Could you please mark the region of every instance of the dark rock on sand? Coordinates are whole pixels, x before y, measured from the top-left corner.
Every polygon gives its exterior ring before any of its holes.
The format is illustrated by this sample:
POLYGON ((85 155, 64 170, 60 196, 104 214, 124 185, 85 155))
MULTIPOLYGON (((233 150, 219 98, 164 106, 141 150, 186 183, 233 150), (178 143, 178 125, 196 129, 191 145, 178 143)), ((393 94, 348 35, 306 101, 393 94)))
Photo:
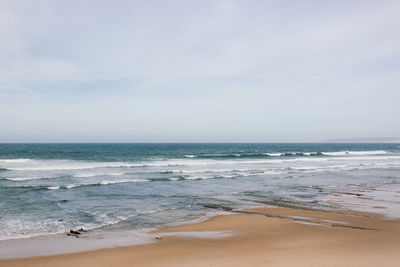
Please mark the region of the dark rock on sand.
POLYGON ((78 231, 76 231, 71 229, 70 232, 70 234, 78 235, 82 234, 78 231))
POLYGON ((217 209, 227 211, 231 211, 234 209, 228 206, 225 206, 217 204, 204 204, 203 206, 207 208, 217 209))
POLYGON ((67 231, 67 236, 74 236, 78 238, 79 238, 82 233, 87 233, 88 231, 82 228, 81 228, 77 230, 73 230, 71 229, 68 233, 67 231))

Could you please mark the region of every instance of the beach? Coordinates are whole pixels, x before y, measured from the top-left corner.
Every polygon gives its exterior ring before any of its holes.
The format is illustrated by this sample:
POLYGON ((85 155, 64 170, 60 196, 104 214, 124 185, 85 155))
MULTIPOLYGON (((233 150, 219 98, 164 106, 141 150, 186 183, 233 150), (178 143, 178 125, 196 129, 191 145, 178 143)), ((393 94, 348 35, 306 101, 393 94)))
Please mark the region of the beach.
POLYGON ((400 114, 400 34, 400 1, 246 1, 242 0, 198 1, 57 1, 0 0, 0 267, 50 267, 201 266, 400 267, 400 125, 396 119, 400 114))
POLYGON ((396 122, 400 114, 400 34, 400 1, 246 1, 242 0, 170 1, 117 1, 0 0, 0 267, 44 267, 201 266, 400 267, 400 123, 396 122))
POLYGON ((206 221, 190 225, 172 226, 159 229, 154 232, 157 236, 153 243, 142 245, 106 249, 77 253, 17 259, 0 260, 0 266, 140 266, 400 266, 400 221, 386 218, 378 214, 344 210, 332 211, 308 210, 293 208, 272 207, 241 211, 237 214, 216 216, 206 221), (203 237, 200 233, 207 233, 203 237))
POLYGON ((400 170, 400 148, 395 144, 0 144, 0 266, 399 266, 400 236, 400 182, 398 174, 400 170))

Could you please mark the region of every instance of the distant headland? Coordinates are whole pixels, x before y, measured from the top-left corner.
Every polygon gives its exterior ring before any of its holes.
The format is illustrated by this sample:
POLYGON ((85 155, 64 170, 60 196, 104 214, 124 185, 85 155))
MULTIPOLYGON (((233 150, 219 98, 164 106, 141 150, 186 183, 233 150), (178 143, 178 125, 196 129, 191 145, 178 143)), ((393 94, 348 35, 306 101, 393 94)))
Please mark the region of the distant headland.
POLYGON ((326 140, 326 142, 333 143, 400 143, 400 138, 342 138, 340 139, 334 139, 326 140))

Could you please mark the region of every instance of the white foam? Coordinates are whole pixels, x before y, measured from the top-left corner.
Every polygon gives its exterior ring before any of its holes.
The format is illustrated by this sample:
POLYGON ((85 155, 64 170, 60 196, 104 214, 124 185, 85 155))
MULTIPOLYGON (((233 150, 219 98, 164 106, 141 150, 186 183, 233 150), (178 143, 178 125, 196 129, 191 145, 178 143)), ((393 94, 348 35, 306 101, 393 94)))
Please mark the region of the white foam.
POLYGON ((80 178, 84 178, 93 177, 100 175, 97 173, 86 174, 82 173, 84 174, 77 174, 72 177, 80 178))
POLYGON ((26 162, 32 160, 30 159, 0 159, 0 162, 4 162, 15 163, 26 162))
POLYGON ((88 183, 72 184, 67 185, 64 187, 68 189, 82 186, 101 185, 117 184, 122 183, 130 183, 145 182, 149 182, 149 180, 141 179, 124 179, 120 180, 103 180, 99 182, 88 183))
POLYGON ((198 180, 209 179, 213 177, 201 177, 194 176, 190 177, 184 177, 184 180, 198 180))
POLYGON ((50 234, 54 234, 64 232, 64 222, 49 219, 45 219, 40 221, 36 220, 19 218, 9 218, 6 220, 0 222, 0 241, 4 240, 17 239, 21 239, 33 237, 50 234))
MULTIPOLYGON (((342 157, 339 155, 350 155, 345 152, 323 152, 326 153, 331 153, 331 155, 337 155, 341 157, 308 157, 284 158, 248 160, 219 160, 211 159, 205 160, 193 159, 157 161, 153 162, 128 163, 124 162, 104 162, 100 163, 72 161, 31 161, 28 166, 17 166, 7 167, 7 169, 17 171, 45 171, 68 170, 94 169, 99 168, 118 168, 141 167, 157 167, 196 166, 219 165, 244 164, 265 164, 269 163, 274 164, 294 162, 322 162, 338 160, 373 160, 398 159, 400 157, 395 155, 385 156, 373 156, 380 153, 383 154, 387 152, 383 151, 367 151, 365 152, 359 151, 351 157, 342 157), (353 157, 362 155, 364 157, 353 157)), ((85 174, 77 174, 84 176, 85 174)))
POLYGON ((8 178, 4 178, 11 181, 21 181, 34 180, 47 179, 58 178, 58 176, 53 176, 51 177, 22 177, 10 178, 12 177, 8 178))
POLYGON ((83 186, 102 185, 116 184, 123 183, 130 183, 145 182, 149 182, 149 180, 141 180, 139 179, 135 180, 131 180, 126 179, 122 180, 103 180, 99 182, 88 183, 72 184, 56 186, 51 186, 45 187, 50 190, 55 190, 63 188, 68 189, 70 189, 83 186))
POLYGON ((304 152, 303 155, 307 156, 316 155, 317 155, 317 152, 304 152))
MULTIPOLYGON (((9 219, 9 220, 0 222, 0 241, 7 240, 12 240, 25 239, 42 236, 47 238, 48 236, 67 232, 72 228, 78 229, 81 228, 88 230, 94 230, 109 225, 115 224, 135 216, 138 214, 110 217, 101 213, 93 213, 93 215, 99 223, 79 223, 72 225, 64 221, 59 221, 51 219, 41 220, 19 219, 9 219)), ((155 212, 152 209, 150 213, 155 212)), ((0 258, 2 254, 0 249, 0 258)), ((2 243, 0 242, 0 248, 2 243)))
POLYGON ((281 153, 261 153, 264 155, 274 157, 278 157, 282 155, 281 153))
POLYGON ((376 163, 372 164, 357 164, 339 165, 317 166, 312 166, 292 167, 288 168, 293 171, 310 172, 319 172, 340 171, 362 170, 377 169, 396 168, 400 168, 400 164, 386 163, 376 163))
POLYGON ((133 179, 123 179, 121 180, 103 180, 98 184, 105 185, 111 184, 124 183, 128 183, 145 182, 149 182, 149 180, 141 179, 131 180, 133 179))
POLYGON ((79 178, 84 178, 100 176, 120 176, 126 174, 123 172, 118 172, 116 173, 88 173, 84 174, 86 173, 78 174, 74 175, 74 177, 79 178))
POLYGON ((47 189, 51 190, 55 190, 60 189, 60 186, 49 186, 51 187, 47 187, 47 189))
POLYGON ((200 176, 184 177, 184 180, 198 180, 215 179, 224 179, 235 178, 241 176, 248 176, 257 175, 255 174, 237 174, 233 175, 224 175, 206 176, 200 176))
POLYGON ((383 150, 375 150, 373 151, 348 151, 330 152, 322 152, 323 155, 336 156, 353 155, 374 155, 387 154, 387 152, 383 150))
MULTIPOLYGON (((86 173, 81 174, 77 174, 72 177, 79 178, 86 178, 100 176, 121 176, 125 174, 124 172, 118 172, 116 173, 108 173, 110 174, 104 173, 92 173, 84 174, 86 173)), ((4 178, 11 181, 21 181, 36 180, 47 179, 62 178, 62 176, 44 176, 40 177, 15 177, 4 178)))
POLYGON ((78 170, 85 169, 106 168, 130 167, 136 167, 145 166, 140 164, 118 163, 104 162, 106 163, 90 163, 78 164, 74 162, 72 162, 67 165, 60 165, 56 164, 59 162, 55 161, 51 162, 52 166, 48 163, 44 162, 45 165, 39 166, 14 167, 8 168, 9 170, 24 171, 41 171, 64 170, 78 170))

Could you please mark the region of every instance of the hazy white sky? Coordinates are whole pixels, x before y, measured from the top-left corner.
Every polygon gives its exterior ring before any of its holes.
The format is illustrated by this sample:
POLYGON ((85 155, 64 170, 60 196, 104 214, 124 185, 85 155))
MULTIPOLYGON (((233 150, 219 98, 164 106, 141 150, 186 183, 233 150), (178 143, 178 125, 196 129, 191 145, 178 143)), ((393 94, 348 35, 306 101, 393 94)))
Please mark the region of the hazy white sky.
POLYGON ((184 0, 136 1, 0 0, 0 142, 262 142, 313 141, 349 137, 400 137, 400 1, 269 1, 265 0, 197 1, 184 0))

